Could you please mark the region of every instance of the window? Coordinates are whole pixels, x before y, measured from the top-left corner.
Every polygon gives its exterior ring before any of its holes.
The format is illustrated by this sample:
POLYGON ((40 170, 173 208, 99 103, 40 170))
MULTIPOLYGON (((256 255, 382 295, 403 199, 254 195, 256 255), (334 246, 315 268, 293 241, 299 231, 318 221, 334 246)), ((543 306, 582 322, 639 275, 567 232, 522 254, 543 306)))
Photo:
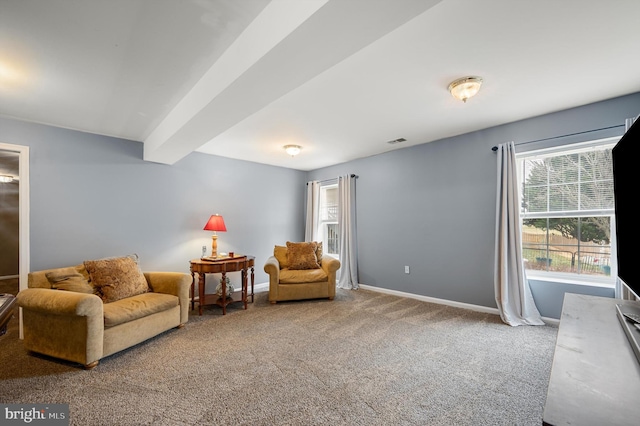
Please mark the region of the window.
POLYGON ((578 274, 583 278, 591 277, 601 281, 610 281, 611 273, 611 252, 614 221, 613 176, 611 151, 617 140, 608 139, 558 149, 518 155, 518 163, 522 186, 521 210, 523 255, 527 271, 539 271, 543 273, 578 274))
POLYGON ((322 185, 320 189, 319 217, 318 224, 319 229, 318 232, 319 240, 323 242, 323 249, 324 253, 337 257, 339 253, 338 228, 338 184, 331 184, 329 185, 322 185))

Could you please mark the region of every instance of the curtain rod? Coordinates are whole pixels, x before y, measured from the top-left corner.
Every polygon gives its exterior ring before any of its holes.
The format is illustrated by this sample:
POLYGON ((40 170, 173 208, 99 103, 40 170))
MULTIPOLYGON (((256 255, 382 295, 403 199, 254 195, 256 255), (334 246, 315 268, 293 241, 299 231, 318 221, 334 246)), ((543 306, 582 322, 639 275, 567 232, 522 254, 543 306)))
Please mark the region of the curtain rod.
MULTIPOLYGON (((548 140, 557 139, 565 137, 572 136, 589 133, 599 131, 605 130, 612 129, 626 126, 623 124, 617 125, 590 130, 558 136, 529 141, 517 143, 513 144, 517 146, 531 143, 540 142, 548 140)), ((494 152, 498 150, 498 146, 494 146, 491 148, 494 152)))
MULTIPOLYGON (((335 177, 337 178, 326 179, 321 181, 317 181, 320 183, 324 183, 329 182, 335 180, 336 180, 340 177, 335 177)), ((349 175, 353 178, 358 178, 360 177, 354 174, 349 175)), ((308 186, 308 183, 307 184, 308 186)))

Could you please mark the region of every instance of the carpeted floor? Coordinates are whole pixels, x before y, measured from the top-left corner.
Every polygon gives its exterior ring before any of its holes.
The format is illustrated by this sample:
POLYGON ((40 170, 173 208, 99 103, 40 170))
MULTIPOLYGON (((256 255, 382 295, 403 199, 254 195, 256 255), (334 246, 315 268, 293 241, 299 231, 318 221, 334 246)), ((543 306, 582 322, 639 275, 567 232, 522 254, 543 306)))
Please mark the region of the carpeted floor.
POLYGON ((202 317, 195 310, 184 329, 174 329, 137 346, 102 360, 97 368, 86 372, 74 365, 26 353, 18 337, 18 320, 14 317, 5 336, 0 336, 0 401, 4 403, 69 403, 72 425, 540 425, 557 331, 553 326, 508 327, 495 316, 360 289, 356 291, 339 290, 336 299, 268 304, 266 293, 259 293, 246 312, 238 306, 230 308, 224 317, 218 307, 207 307, 202 317))

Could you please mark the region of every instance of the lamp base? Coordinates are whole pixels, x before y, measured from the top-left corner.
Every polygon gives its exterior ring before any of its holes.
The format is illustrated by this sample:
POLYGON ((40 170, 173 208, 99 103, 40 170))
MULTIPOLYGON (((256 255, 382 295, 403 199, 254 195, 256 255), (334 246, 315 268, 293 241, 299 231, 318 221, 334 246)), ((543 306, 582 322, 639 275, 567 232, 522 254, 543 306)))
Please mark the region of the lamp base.
POLYGON ((213 258, 217 258, 217 235, 214 234, 212 237, 212 248, 211 257, 213 258))

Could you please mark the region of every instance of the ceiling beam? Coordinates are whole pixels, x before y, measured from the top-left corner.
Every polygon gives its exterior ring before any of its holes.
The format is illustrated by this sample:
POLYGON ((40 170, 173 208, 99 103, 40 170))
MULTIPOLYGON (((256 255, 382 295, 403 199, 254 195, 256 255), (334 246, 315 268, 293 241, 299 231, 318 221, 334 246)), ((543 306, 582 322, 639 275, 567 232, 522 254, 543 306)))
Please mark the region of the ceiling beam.
POLYGON ((297 2, 273 0, 212 67, 144 141, 144 159, 158 163, 173 164, 241 121, 417 16, 442 0, 320 0, 297 2))

